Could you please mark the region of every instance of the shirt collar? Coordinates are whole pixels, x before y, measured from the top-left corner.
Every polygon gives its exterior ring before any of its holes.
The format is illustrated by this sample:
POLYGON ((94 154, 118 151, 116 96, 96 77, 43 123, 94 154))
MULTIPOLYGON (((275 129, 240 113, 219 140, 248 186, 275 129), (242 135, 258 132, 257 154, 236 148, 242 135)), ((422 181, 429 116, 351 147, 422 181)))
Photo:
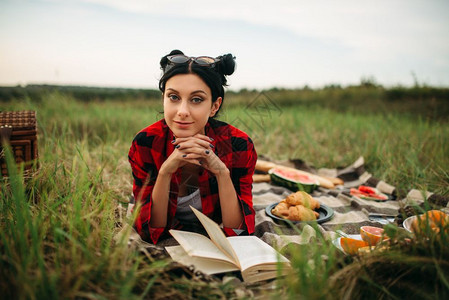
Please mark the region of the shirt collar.
POLYGON ((213 121, 213 119, 209 118, 209 119, 205 126, 205 135, 212 139, 211 144, 213 144, 215 146, 217 138, 215 131, 211 125, 211 121, 213 121))

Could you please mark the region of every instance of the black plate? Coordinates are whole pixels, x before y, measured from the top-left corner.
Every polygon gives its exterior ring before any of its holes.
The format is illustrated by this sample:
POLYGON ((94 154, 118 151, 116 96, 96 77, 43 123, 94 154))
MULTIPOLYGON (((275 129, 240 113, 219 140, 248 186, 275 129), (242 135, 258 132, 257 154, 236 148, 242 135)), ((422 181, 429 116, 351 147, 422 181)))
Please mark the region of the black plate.
POLYGON ((320 203, 320 208, 316 211, 320 214, 316 221, 292 221, 284 219, 273 214, 272 214, 271 210, 280 202, 278 202, 267 206, 265 210, 266 214, 273 219, 278 222, 280 221, 286 223, 290 222, 295 223, 311 223, 316 222, 319 224, 323 223, 330 220, 333 217, 334 213, 333 209, 325 205, 321 204, 320 203))

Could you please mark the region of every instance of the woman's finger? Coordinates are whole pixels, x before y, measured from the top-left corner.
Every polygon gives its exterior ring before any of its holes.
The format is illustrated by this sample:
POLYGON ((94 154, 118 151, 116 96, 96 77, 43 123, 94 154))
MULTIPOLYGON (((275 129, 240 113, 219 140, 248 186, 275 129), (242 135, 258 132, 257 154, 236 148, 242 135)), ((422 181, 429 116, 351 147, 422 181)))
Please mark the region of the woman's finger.
POLYGON ((193 137, 199 138, 207 142, 213 142, 214 140, 214 139, 205 135, 201 134, 197 133, 199 134, 194 135, 193 137))
POLYGON ((202 157, 206 158, 212 153, 213 153, 212 149, 206 149, 202 147, 195 146, 195 147, 186 148, 181 150, 184 153, 189 157, 193 157, 191 156, 198 157, 202 157))
POLYGON ((208 142, 203 139, 195 138, 192 137, 187 139, 185 138, 177 140, 174 144, 176 149, 183 150, 190 148, 198 147, 202 147, 204 149, 213 149, 214 147, 213 143, 208 142))
POLYGON ((176 145, 176 144, 187 141, 193 139, 201 140, 205 142, 210 143, 214 141, 214 139, 209 137, 205 135, 200 134, 196 134, 196 135, 190 137, 176 138, 173 139, 172 143, 176 145))

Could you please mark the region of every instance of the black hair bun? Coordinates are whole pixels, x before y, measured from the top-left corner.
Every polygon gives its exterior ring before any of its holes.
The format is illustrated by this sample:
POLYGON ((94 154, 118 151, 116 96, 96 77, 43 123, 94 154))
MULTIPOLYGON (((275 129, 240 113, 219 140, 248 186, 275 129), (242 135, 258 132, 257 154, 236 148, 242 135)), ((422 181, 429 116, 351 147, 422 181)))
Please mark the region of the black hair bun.
POLYGON ((221 55, 220 68, 221 72, 225 75, 232 75, 234 72, 236 67, 235 58, 232 54, 226 54, 222 56, 221 55))
POLYGON ((173 55, 181 54, 181 55, 185 54, 181 51, 179 50, 174 49, 176 50, 173 50, 168 54, 161 58, 160 63, 161 68, 164 70, 168 63, 168 58, 166 57, 173 55))

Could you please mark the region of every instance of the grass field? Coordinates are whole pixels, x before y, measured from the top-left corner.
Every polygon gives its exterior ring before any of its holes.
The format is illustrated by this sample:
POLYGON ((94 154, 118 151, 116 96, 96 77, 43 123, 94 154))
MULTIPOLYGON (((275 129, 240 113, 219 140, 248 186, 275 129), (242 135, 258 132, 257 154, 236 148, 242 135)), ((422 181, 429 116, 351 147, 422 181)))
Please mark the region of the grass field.
MULTIPOLYGON (((7 298, 28 299, 81 298, 104 299, 177 298, 227 298, 235 296, 232 285, 188 280, 167 271, 167 262, 149 259, 128 249, 126 245, 112 239, 118 228, 117 203, 126 204, 132 188, 132 179, 127 154, 132 139, 139 130, 162 117, 160 101, 137 99, 83 102, 59 93, 49 93, 39 101, 25 100, 1 103, 5 110, 31 109, 38 111, 40 172, 23 186, 18 175, 2 181, 0 205, 1 294, 7 298)), ((300 158, 317 167, 333 167, 349 165, 360 156, 364 157, 368 171, 378 178, 398 187, 401 196, 414 187, 449 196, 449 123, 443 116, 432 118, 438 110, 446 110, 447 106, 429 108, 427 102, 422 101, 421 114, 414 114, 421 109, 406 102, 389 111, 388 105, 362 103, 355 100, 354 109, 349 109, 346 104, 312 105, 302 102, 281 101, 282 93, 267 93, 231 94, 220 118, 246 131, 253 139, 258 153, 277 159, 300 158)), ((293 257, 297 276, 286 281, 283 292, 292 298, 301 295, 308 298, 333 298, 329 288, 335 275, 345 266, 356 268, 353 262, 338 260, 327 241, 319 241, 327 246, 312 245, 293 257)), ((424 262, 423 272, 437 276, 438 289, 429 289, 430 298, 448 295, 449 288, 447 271, 440 271, 438 265, 447 266, 449 248, 446 241, 438 241, 431 247, 419 244, 395 262, 410 257, 408 263, 419 264, 415 253, 432 250, 429 261, 424 262)), ((358 266, 362 269, 368 265, 359 262, 358 266)))

